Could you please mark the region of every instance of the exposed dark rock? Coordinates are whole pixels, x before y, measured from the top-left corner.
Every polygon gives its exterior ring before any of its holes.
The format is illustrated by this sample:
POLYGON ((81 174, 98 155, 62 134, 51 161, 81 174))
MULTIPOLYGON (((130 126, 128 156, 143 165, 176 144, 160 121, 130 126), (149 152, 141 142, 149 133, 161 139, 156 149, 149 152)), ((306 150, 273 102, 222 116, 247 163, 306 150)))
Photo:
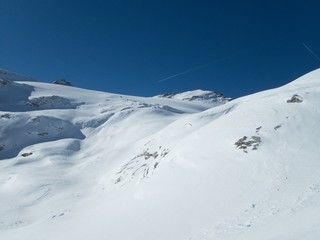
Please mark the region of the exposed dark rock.
POLYGON ((158 152, 150 153, 146 151, 144 153, 139 156, 143 156, 145 160, 147 160, 151 157, 155 158, 154 159, 158 157, 158 152))
POLYGON ((291 99, 287 100, 287 103, 299 103, 303 102, 303 100, 302 96, 298 95, 299 94, 294 94, 291 99))
POLYGON ((72 103, 70 99, 65 98, 58 96, 52 95, 54 96, 46 96, 35 98, 25 101, 26 106, 30 106, 38 108, 40 107, 45 108, 55 108, 60 109, 75 108, 84 103, 72 103))
POLYGON ((154 165, 154 170, 159 164, 159 162, 156 162, 154 165))
POLYGON ((37 134, 37 135, 41 136, 45 136, 49 134, 46 132, 42 132, 37 134))
POLYGON ((2 85, 6 85, 10 82, 8 80, 0 79, 0 84, 2 85))
POLYGON ((256 133, 259 133, 260 129, 261 131, 262 126, 256 128, 256 133))
POLYGON ((277 130, 283 126, 280 124, 276 126, 275 125, 274 130, 277 130))
POLYGON ((249 140, 247 136, 244 136, 244 137, 238 140, 235 144, 239 149, 244 149, 242 150, 246 153, 248 153, 248 151, 251 147, 251 150, 257 150, 262 141, 260 140, 262 139, 258 136, 252 136, 249 140))
POLYGON ((11 117, 11 115, 9 114, 3 114, 1 115, 0 116, 0 120, 2 118, 6 119, 10 119, 11 117))
POLYGON ((33 154, 34 153, 30 152, 28 153, 24 153, 20 156, 27 157, 33 154))
POLYGON ((202 102, 220 104, 218 105, 223 104, 231 100, 231 98, 227 97, 224 95, 220 93, 218 93, 214 91, 203 91, 200 94, 196 92, 194 92, 194 96, 190 91, 190 96, 186 97, 182 97, 183 95, 183 93, 168 93, 158 96, 159 97, 166 98, 179 99, 185 101, 191 101, 202 102))
POLYGON ((64 79, 58 79, 60 80, 56 80, 51 83, 56 84, 68 86, 72 86, 72 84, 66 80, 64 79))
POLYGON ((122 167, 118 173, 117 171, 117 175, 119 175, 115 181, 115 184, 122 182, 124 182, 127 178, 127 181, 129 181, 135 177, 137 177, 141 179, 146 178, 152 175, 154 171, 160 163, 161 159, 165 157, 169 152, 169 149, 165 148, 162 148, 160 145, 158 151, 152 151, 151 153, 149 149, 147 149, 140 154, 137 155, 124 165, 122 167), (161 152, 160 149, 161 149, 163 150, 161 152))
POLYGON ((172 98, 178 93, 166 93, 160 96, 161 97, 168 98, 172 98))
POLYGON ((223 94, 212 91, 212 92, 207 93, 202 95, 197 96, 193 96, 190 98, 184 98, 183 100, 193 101, 198 100, 198 101, 211 100, 222 101, 222 100, 226 101, 230 101, 232 99, 223 95, 223 94))

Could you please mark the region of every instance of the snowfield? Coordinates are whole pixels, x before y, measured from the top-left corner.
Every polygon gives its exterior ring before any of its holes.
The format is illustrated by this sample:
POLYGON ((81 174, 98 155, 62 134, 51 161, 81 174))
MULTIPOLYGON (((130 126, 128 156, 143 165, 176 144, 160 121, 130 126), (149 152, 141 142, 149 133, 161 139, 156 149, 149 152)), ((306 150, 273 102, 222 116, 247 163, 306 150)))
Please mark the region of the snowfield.
POLYGON ((316 70, 282 87, 231 100, 222 95, 200 90, 177 94, 162 95, 150 98, 127 96, 86 90, 73 87, 30 81, 7 73, 0 76, 0 239, 11 240, 34 239, 85 240, 89 239, 136 240, 289 240, 320 240, 320 70, 316 70))

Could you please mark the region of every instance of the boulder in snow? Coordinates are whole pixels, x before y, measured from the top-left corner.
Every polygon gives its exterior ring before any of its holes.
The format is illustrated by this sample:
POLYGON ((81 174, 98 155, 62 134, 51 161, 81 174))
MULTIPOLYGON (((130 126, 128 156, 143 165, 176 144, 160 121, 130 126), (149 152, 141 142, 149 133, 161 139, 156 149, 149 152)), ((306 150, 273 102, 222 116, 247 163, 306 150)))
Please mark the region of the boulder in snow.
POLYGON ((297 94, 294 94, 291 99, 287 100, 287 103, 299 103, 303 102, 303 98, 297 94))

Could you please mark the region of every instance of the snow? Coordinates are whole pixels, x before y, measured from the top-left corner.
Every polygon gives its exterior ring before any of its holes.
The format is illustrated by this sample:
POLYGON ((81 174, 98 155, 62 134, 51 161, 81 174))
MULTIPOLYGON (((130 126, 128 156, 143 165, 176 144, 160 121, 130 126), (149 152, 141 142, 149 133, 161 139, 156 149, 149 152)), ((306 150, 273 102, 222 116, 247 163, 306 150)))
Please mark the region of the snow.
POLYGON ((265 91, 230 101, 218 102, 214 108, 206 102, 181 100, 182 98, 203 95, 199 91, 183 93, 176 98, 153 97, 147 98, 120 95, 38 82, 14 81, 0 86, 0 238, 11 240, 26 239, 106 239, 128 240, 158 239, 251 240, 260 239, 264 240, 279 239, 285 240, 316 239, 320 238, 320 155, 319 142, 320 130, 318 126, 320 115, 320 70, 316 70, 280 88, 265 91), (286 102, 297 94, 303 102, 286 102), (240 144, 234 145, 241 139, 240 144))
POLYGON ((213 91, 193 90, 194 91, 190 91, 179 93, 169 93, 161 95, 156 96, 154 97, 165 98, 175 99, 185 101, 201 102, 202 104, 206 104, 212 107, 220 105, 226 103, 232 99, 230 98, 229 98, 220 93, 215 92, 213 91))

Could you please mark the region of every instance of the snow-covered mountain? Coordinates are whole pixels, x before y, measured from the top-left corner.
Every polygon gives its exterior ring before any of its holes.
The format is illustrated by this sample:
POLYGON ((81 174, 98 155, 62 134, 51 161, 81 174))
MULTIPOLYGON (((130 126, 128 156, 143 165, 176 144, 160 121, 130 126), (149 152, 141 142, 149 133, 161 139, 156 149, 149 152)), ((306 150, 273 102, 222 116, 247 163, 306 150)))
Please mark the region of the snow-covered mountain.
POLYGON ((0 70, 0 80, 17 81, 36 81, 36 80, 30 77, 25 76, 21 74, 15 73, 7 70, 1 69, 0 70))
POLYGON ((157 96, 156 97, 164 98, 179 99, 177 100, 189 101, 200 102, 204 103, 209 104, 213 107, 213 106, 217 106, 226 103, 232 99, 223 95, 223 94, 212 91, 195 90, 193 91, 189 91, 181 93, 169 93, 157 96))
POLYGON ((221 239, 274 240, 320 239, 320 139, 320 70, 316 70, 282 87, 262 92, 230 101, 223 101, 219 106, 213 107, 202 101, 184 101, 193 96, 186 93, 179 96, 145 98, 112 94, 41 82, 0 81, 0 239, 12 240, 29 239, 56 239, 171 240, 189 239, 214 240, 221 239))

